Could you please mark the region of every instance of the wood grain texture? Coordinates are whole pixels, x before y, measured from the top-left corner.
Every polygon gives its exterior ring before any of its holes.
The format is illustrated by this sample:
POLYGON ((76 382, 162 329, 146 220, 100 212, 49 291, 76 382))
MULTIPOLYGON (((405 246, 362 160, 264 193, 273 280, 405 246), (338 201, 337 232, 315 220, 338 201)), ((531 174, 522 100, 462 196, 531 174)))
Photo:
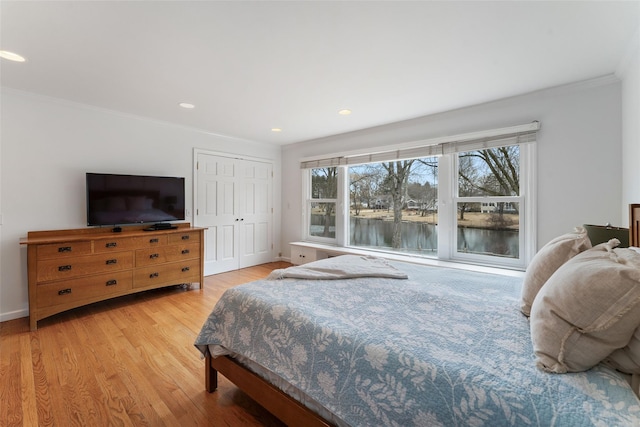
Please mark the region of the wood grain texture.
POLYGON ((221 375, 216 393, 205 392, 203 375, 204 363, 193 343, 203 323, 220 296, 228 288, 264 277, 275 268, 281 268, 291 265, 286 263, 272 263, 204 278, 204 288, 169 287, 121 297, 75 309, 41 320, 37 331, 30 332, 28 317, 0 323, 0 426, 279 426, 284 425, 221 375))

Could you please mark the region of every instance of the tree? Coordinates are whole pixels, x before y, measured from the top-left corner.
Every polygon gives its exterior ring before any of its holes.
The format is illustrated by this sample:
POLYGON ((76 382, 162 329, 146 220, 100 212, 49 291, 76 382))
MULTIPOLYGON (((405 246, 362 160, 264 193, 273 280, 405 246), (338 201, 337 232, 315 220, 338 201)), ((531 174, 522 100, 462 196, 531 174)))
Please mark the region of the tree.
MULTIPOLYGON (((477 184, 480 180, 478 168, 476 166, 472 156, 462 155, 459 156, 458 169, 458 197, 467 197, 479 195, 476 190, 477 184)), ((464 214, 467 210, 469 204, 463 202, 458 204, 459 218, 460 221, 464 220, 464 214)))
MULTIPOLYGON (((327 168, 317 168, 312 170, 312 198, 317 199, 337 199, 337 167, 329 167, 327 168)), ((331 226, 335 224, 334 216, 335 206, 335 202, 326 203, 319 203, 319 207, 323 213, 323 230, 322 237, 331 237, 331 226)))
POLYGON ((378 169, 369 165, 363 165, 350 168, 350 199, 355 211, 355 215, 359 215, 364 202, 366 201, 367 206, 371 206, 373 197, 377 190, 380 174, 378 169))
POLYGON ((401 233, 402 223, 402 217, 403 197, 413 163, 415 159, 410 160, 396 161, 381 164, 387 172, 387 176, 385 182, 390 194, 392 198, 394 215, 393 220, 392 245, 394 249, 400 248, 402 243, 402 237, 401 233))
MULTIPOLYGON (((463 153, 459 155, 459 196, 511 196, 518 195, 520 191, 519 184, 519 164, 520 152, 518 144, 513 146, 500 147, 463 153)), ((504 211, 504 203, 499 202, 496 206, 496 213, 502 217, 504 211)), ((463 219, 465 205, 460 208, 460 219, 463 219)))
POLYGON ((514 146, 501 147, 469 152, 460 155, 460 164, 463 164, 463 158, 468 160, 469 167, 459 167, 459 174, 460 182, 464 181, 470 190, 478 195, 500 196, 515 195, 519 195, 519 146, 513 145, 514 146))
POLYGON ((437 190, 438 164, 438 159, 434 157, 416 159, 412 173, 413 176, 415 172, 424 182, 419 199, 420 201, 420 212, 421 216, 426 216, 429 211, 435 211, 437 208, 438 188, 437 190))

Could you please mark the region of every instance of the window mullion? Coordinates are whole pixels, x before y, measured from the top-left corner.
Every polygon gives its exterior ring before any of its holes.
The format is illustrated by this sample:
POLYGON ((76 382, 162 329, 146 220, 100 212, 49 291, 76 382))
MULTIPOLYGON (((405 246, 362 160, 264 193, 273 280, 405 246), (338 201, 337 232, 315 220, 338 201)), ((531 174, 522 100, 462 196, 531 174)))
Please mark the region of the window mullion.
POLYGON ((438 237, 438 258, 447 260, 451 259, 455 246, 455 236, 454 232, 455 228, 455 198, 457 190, 457 168, 455 165, 456 154, 447 154, 439 157, 438 168, 438 223, 437 227, 438 237))
POLYGON ((343 247, 348 245, 348 235, 350 216, 349 184, 348 173, 348 167, 342 166, 338 168, 338 185, 337 192, 336 215, 336 245, 343 247))

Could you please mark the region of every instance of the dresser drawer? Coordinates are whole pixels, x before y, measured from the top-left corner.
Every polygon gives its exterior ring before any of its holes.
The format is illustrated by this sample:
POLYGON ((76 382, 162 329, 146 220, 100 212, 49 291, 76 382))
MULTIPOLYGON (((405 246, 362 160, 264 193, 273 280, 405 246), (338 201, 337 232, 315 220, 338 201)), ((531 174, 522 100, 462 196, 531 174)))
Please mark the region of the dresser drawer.
POLYGON ((176 233, 167 235, 169 244, 186 243, 193 242, 200 242, 200 232, 195 231, 191 232, 176 233))
POLYGON ((175 284, 196 282, 200 282, 200 259, 192 259, 182 262, 178 262, 148 267, 137 268, 134 272, 134 280, 133 284, 134 288, 142 287, 157 286, 168 284, 175 284))
POLYGON ((141 244, 137 248, 149 247, 149 248, 166 245, 168 241, 167 235, 157 235, 153 233, 150 233, 149 237, 145 237, 141 238, 141 244))
POLYGON ((48 244, 39 245, 37 248, 37 255, 38 259, 60 258, 67 257, 73 257, 91 254, 91 241, 81 241, 79 242, 71 242, 48 244))
POLYGON ((113 237, 106 239, 98 239, 94 240, 94 253, 106 253, 122 251, 126 250, 130 250, 138 248, 143 242, 143 237, 113 237))
POLYGON ((200 243, 195 243, 170 245, 151 249, 140 249, 136 251, 136 267, 154 265, 170 262, 195 258, 198 258, 200 254, 200 243))
POLYGON ((134 263, 134 251, 129 251, 82 256, 73 258, 37 260, 37 283, 41 282, 78 277, 90 274, 124 270, 132 268, 134 263))
POLYGON ((84 278, 73 279, 64 281, 38 285, 37 301, 38 307, 49 307, 64 304, 68 304, 74 306, 79 302, 86 299, 115 294, 123 293, 132 288, 132 271, 120 272, 103 274, 84 278))

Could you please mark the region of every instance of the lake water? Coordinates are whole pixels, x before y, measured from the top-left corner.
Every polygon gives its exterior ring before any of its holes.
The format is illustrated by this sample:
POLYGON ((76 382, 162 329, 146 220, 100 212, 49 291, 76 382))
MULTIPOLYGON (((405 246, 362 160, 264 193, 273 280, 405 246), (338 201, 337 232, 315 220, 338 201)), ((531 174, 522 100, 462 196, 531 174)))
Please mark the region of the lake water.
MULTIPOLYGON (((464 252, 503 256, 513 258, 519 258, 519 231, 470 228, 458 228, 458 252, 464 252)), ((351 246, 362 246, 381 249, 387 249, 392 248, 393 222, 376 219, 350 217, 350 232, 349 241, 351 246)), ((437 227, 432 224, 418 222, 402 221, 402 247, 399 251, 427 255, 435 255, 437 251, 437 227)))

